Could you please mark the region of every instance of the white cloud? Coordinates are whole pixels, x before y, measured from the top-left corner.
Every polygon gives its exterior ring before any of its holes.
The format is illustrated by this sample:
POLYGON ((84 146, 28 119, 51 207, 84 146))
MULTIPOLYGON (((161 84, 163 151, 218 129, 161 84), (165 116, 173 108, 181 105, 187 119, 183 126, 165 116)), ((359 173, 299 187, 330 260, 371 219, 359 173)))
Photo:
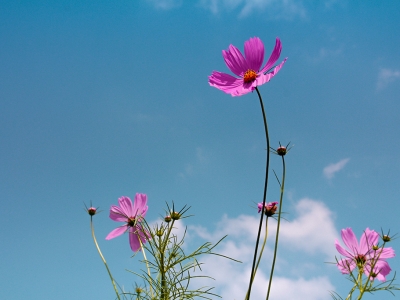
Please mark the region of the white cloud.
POLYGON ((196 171, 200 169, 208 163, 208 158, 203 148, 199 147, 198 146, 195 150, 195 156, 192 162, 185 164, 184 169, 184 170, 179 173, 178 176, 183 179, 189 176, 190 176, 194 175, 196 171))
POLYGON ((338 55, 342 54, 343 50, 343 48, 341 47, 335 49, 323 47, 322 46, 319 50, 318 54, 314 57, 313 56, 312 61, 317 62, 321 61, 327 58, 334 57, 338 56, 338 55))
POLYGON ((261 12, 266 11, 272 19, 291 19, 295 17, 306 18, 306 11, 301 1, 295 0, 200 0, 200 5, 209 10, 214 14, 218 14, 222 11, 233 10, 240 7, 239 17, 246 17, 256 11, 261 12))
MULTIPOLYGON (((281 224, 280 243, 277 262, 272 287, 271 298, 276 300, 297 299, 320 300, 331 299, 329 292, 335 289, 326 275, 326 270, 333 267, 324 263, 324 258, 329 257, 329 261, 334 261, 335 253, 334 241, 340 236, 334 226, 333 213, 321 202, 306 198, 299 201, 295 207, 296 217, 291 221, 283 221, 281 224)), ((235 218, 229 218, 225 214, 212 231, 200 226, 189 226, 190 244, 195 240, 197 245, 200 240, 215 242, 228 233, 227 238, 216 248, 216 252, 243 261, 238 263, 216 256, 207 256, 202 258, 204 275, 209 275, 216 279, 215 283, 205 280, 201 280, 201 285, 217 285, 216 292, 226 299, 239 299, 244 298, 247 288, 259 220, 258 216, 241 215, 235 218)), ((252 290, 252 299, 264 299, 267 287, 275 234, 276 221, 270 222, 269 238, 252 290)))
POLYGON ((400 79, 400 71, 398 70, 394 70, 382 68, 381 69, 378 75, 377 86, 377 90, 381 90, 388 86, 391 83, 399 79, 400 79))
POLYGON ((323 173, 326 178, 331 179, 334 177, 335 173, 336 173, 344 168, 347 163, 348 163, 350 159, 348 158, 344 159, 343 159, 336 163, 331 164, 327 166, 323 169, 323 173))
POLYGON ((160 9, 168 10, 173 8, 178 7, 182 5, 182 0, 146 0, 149 2, 153 5, 154 5, 155 8, 160 9))

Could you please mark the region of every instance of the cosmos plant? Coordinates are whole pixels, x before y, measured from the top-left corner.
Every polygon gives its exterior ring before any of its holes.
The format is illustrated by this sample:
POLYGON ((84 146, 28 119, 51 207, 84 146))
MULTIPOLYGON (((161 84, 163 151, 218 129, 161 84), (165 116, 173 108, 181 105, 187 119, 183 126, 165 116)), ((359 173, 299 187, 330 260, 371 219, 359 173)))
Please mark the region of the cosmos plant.
MULTIPOLYGON (((93 217, 98 214, 98 208, 91 205, 85 209, 90 216, 90 224, 93 241, 109 275, 117 299, 173 300, 194 299, 210 299, 217 296, 211 287, 192 288, 192 281, 199 277, 211 278, 212 274, 193 273, 202 269, 200 259, 205 255, 217 255, 224 259, 236 260, 214 252, 215 247, 226 238, 222 237, 216 244, 206 243, 199 246, 193 251, 186 251, 184 245, 186 230, 181 238, 175 234, 177 221, 188 217, 187 212, 189 208, 185 206, 180 210, 176 210, 174 204, 168 205, 161 220, 150 227, 146 220, 146 214, 149 208, 147 194, 137 193, 133 202, 129 197, 123 196, 118 199, 118 205, 111 205, 109 214, 110 219, 121 224, 106 236, 106 241, 124 234, 128 235, 129 246, 133 254, 142 252, 146 272, 131 271, 143 284, 137 284, 134 291, 127 292, 117 284, 101 251, 94 232, 93 217)), ((267 61, 264 64, 265 48, 260 38, 254 37, 244 42, 244 54, 232 44, 221 53, 227 67, 234 75, 213 71, 209 77, 209 85, 232 96, 243 96, 255 91, 258 97, 264 126, 266 148, 266 158, 262 202, 258 203, 256 208, 259 214, 259 226, 253 230, 257 233, 254 249, 253 260, 246 295, 237 295, 237 299, 250 300, 253 285, 268 238, 269 222, 271 218, 276 220, 276 230, 273 245, 273 253, 268 285, 265 289, 265 299, 269 299, 273 281, 275 265, 278 252, 279 236, 285 187, 286 169, 285 157, 290 150, 289 144, 275 148, 270 147, 270 142, 266 112, 259 87, 270 81, 284 67, 287 57, 278 63, 282 49, 281 39, 276 38, 275 45, 267 61), (273 172, 280 188, 279 201, 267 202, 268 181, 269 177, 270 153, 280 157, 282 165, 282 173, 280 178, 273 172), (261 232, 264 227, 264 236, 261 243, 261 232)), ((379 234, 367 227, 358 241, 351 227, 341 230, 344 247, 337 239, 334 244, 340 255, 334 263, 341 273, 347 276, 353 285, 345 300, 355 299, 360 300, 365 294, 380 291, 393 292, 400 289, 394 282, 395 277, 388 279, 391 270, 388 260, 395 256, 394 249, 385 246, 393 239, 387 234, 379 234)), ((338 293, 331 292, 332 299, 344 300, 338 293)))

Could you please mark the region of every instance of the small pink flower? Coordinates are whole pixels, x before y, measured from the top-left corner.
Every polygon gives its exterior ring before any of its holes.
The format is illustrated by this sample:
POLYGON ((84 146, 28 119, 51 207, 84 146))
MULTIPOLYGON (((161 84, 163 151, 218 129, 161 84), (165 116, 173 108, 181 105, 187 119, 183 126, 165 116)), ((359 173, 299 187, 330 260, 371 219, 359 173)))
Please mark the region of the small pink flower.
POLYGON ((262 42, 258 37, 254 37, 245 42, 244 47, 245 58, 236 46, 230 45, 228 50, 223 50, 222 52, 225 62, 228 67, 238 78, 222 72, 213 71, 209 79, 209 85, 215 87, 232 96, 240 96, 248 93, 254 90, 256 87, 268 82, 275 76, 282 67, 286 60, 286 59, 273 68, 273 66, 279 58, 282 46, 279 38, 276 39, 276 43, 271 55, 263 68, 262 64, 264 60, 264 46, 262 42))
POLYGON ((371 277, 372 281, 375 277, 381 281, 385 281, 388 274, 390 273, 391 269, 386 260, 395 256, 394 250, 390 247, 386 248, 377 247, 379 238, 379 234, 368 228, 364 231, 359 243, 351 228, 346 228, 341 231, 341 235, 347 249, 342 247, 336 239, 335 244, 336 248, 340 254, 347 258, 339 260, 337 265, 339 270, 344 274, 350 274, 356 267, 364 270, 365 275, 371 277), (374 264, 373 271, 371 269, 374 264))
MULTIPOLYGON (((269 202, 271 203, 266 203, 264 208, 264 212, 267 216, 271 217, 270 216, 274 215, 277 209, 277 206, 278 202, 269 202)), ((263 209, 263 205, 262 203, 258 203, 258 213, 260 213, 263 209)))
POLYGON ((150 234, 145 230, 141 224, 145 216, 148 209, 147 202, 147 195, 136 193, 134 202, 133 206, 130 198, 123 196, 118 199, 119 206, 112 205, 110 209, 110 218, 115 221, 120 222, 125 222, 126 224, 121 226, 117 228, 112 231, 107 235, 106 240, 109 240, 118 236, 122 234, 127 231, 129 232, 129 239, 130 245, 132 250, 136 252, 141 249, 141 244, 145 243, 150 237, 150 234))

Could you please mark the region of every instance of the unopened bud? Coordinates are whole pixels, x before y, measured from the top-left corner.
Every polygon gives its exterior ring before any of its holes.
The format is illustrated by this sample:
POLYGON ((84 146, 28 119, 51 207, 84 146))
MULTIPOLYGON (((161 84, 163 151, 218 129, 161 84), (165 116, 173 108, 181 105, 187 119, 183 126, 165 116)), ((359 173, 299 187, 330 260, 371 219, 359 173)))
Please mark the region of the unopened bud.
POLYGON ((169 216, 169 215, 165 217, 164 220, 165 222, 169 223, 171 220, 172 219, 171 216, 169 216))
POLYGON ((286 147, 282 146, 281 146, 277 148, 276 153, 281 156, 282 156, 286 155, 287 151, 286 147))
POLYGON ((97 211, 98 210, 94 207, 91 207, 87 209, 88 214, 91 216, 95 215, 97 211))
POLYGON ((387 235, 383 235, 382 239, 383 239, 384 242, 390 242, 391 240, 391 238, 387 235))
POLYGON ((174 220, 178 220, 182 217, 181 216, 178 212, 172 212, 171 214, 171 218, 174 220))

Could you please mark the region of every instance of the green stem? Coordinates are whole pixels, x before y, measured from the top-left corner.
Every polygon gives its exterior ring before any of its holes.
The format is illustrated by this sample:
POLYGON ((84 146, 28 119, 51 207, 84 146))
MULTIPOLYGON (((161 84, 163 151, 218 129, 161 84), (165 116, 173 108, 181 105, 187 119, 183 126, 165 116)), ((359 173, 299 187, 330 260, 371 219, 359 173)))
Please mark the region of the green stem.
POLYGON ((282 162, 283 170, 281 188, 279 206, 279 207, 276 236, 273 260, 271 270, 268 287, 267 295, 266 299, 268 300, 271 288, 271 286, 274 270, 276 259, 278 246, 279 234, 281 217, 282 207, 283 198, 285 182, 285 174, 286 170, 284 156, 282 156, 282 162))
POLYGON ((91 217, 91 223, 90 221, 91 226, 91 229, 92 235, 95 245, 102 260, 105 265, 106 268, 112 283, 114 289, 117 296, 118 300, 120 300, 120 297, 116 285, 109 268, 103 255, 100 249, 95 236, 93 223, 92 219, 92 215, 91 217))
MULTIPOLYGON (((269 138, 267 121, 263 103, 261 95, 257 87, 255 89, 259 97, 260 103, 261 108, 263 117, 265 133, 266 138, 267 150, 266 164, 265 175, 265 179, 263 197, 262 207, 265 207, 267 191, 268 179, 269 164, 270 152, 270 145, 269 138)), ((260 240, 260 236, 262 227, 263 219, 264 214, 262 212, 261 214, 259 226, 255 248, 252 266, 252 270, 251 270, 249 286, 247 295, 245 299, 248 300, 250 299, 250 295, 253 281, 253 278, 255 274, 255 266, 257 257, 258 245, 260 240)))
POLYGON ((167 233, 164 238, 161 245, 160 246, 160 263, 161 283, 161 299, 164 300, 168 300, 168 296, 167 285, 165 274, 167 270, 166 271, 165 260, 165 253, 167 245, 168 245, 169 237, 172 231, 175 220, 172 220, 172 221, 169 225, 167 233))
MULTIPOLYGON (((259 255, 255 269, 253 276, 252 281, 253 282, 257 271, 258 269, 259 264, 265 247, 268 235, 268 216, 266 220, 265 234, 263 244, 259 255)), ((247 291, 245 299, 247 299, 249 291, 247 291)), ((264 213, 263 211, 260 213, 264 213)))
POLYGON ((353 287, 350 291, 348 295, 345 300, 347 300, 351 299, 351 297, 353 293, 357 287, 357 283, 355 283, 353 287))
MULTIPOLYGON (((371 282, 370 277, 372 276, 367 276, 366 282, 365 283, 363 287, 362 280, 361 278, 360 281, 359 288, 360 290, 360 294, 357 300, 360 300, 367 289, 368 284, 371 282)), ((381 250, 377 256, 374 256, 373 261, 373 263, 370 268, 370 273, 371 273, 373 272, 376 265, 383 251, 383 250, 386 243, 385 241, 380 249, 382 249, 381 250)), ((372 247, 374 245, 368 245, 368 247, 372 247)), ((362 272, 360 272, 361 274, 362 276, 362 272)))
POLYGON ((152 299, 154 298, 152 286, 152 279, 150 270, 147 259, 144 248, 142 242, 140 238, 140 236, 138 233, 138 239, 140 243, 142 252, 145 262, 148 273, 149 278, 150 282, 150 291, 152 299))

